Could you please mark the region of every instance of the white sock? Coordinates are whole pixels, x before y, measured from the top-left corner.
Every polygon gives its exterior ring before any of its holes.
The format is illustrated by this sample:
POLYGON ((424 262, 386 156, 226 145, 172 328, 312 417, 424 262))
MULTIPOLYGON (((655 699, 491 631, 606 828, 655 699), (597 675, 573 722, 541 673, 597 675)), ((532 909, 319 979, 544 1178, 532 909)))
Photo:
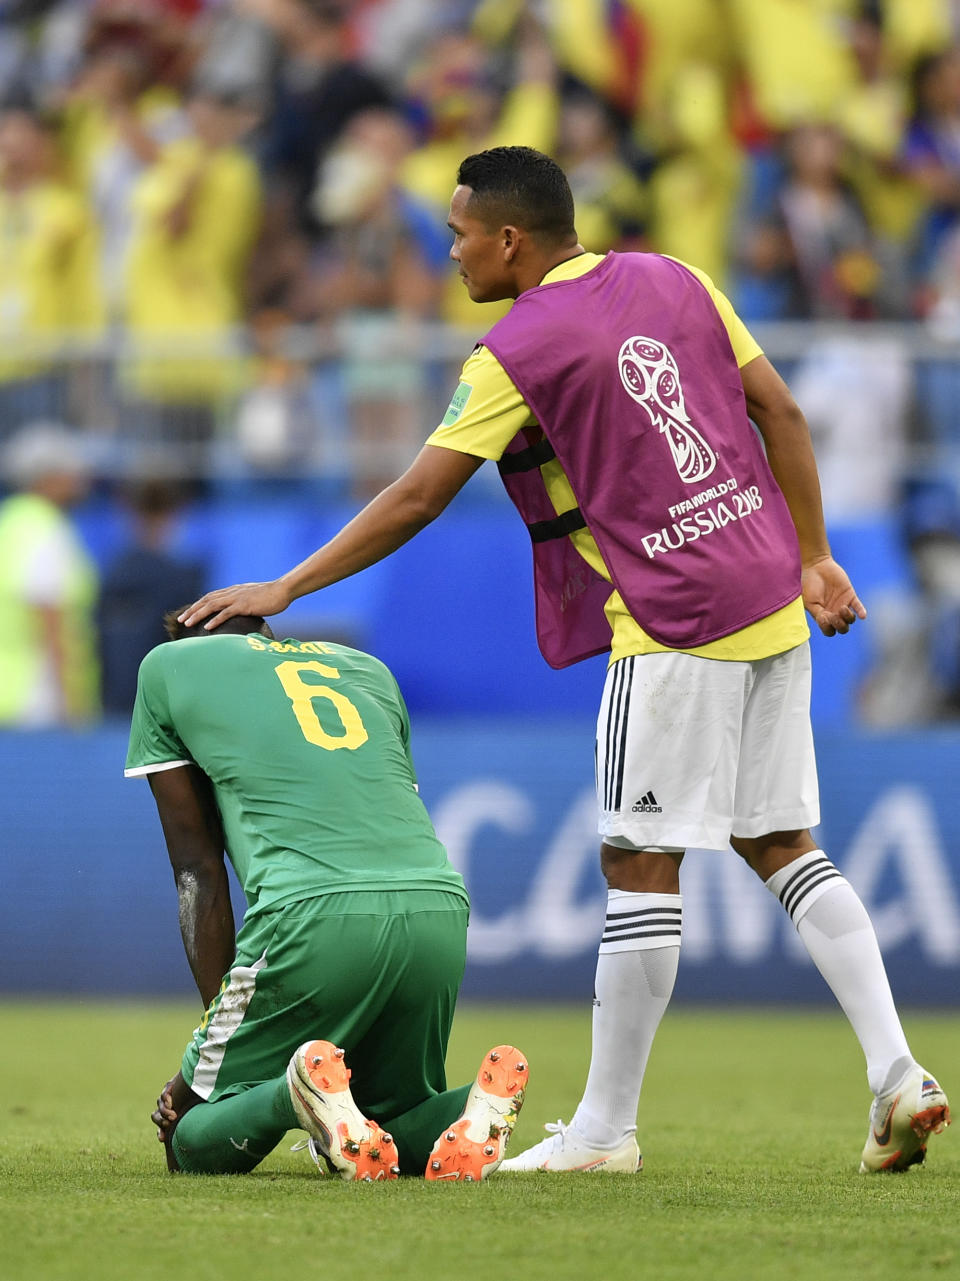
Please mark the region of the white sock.
POLYGON ((572 1121, 580 1136, 593 1148, 612 1148, 635 1131, 637 1109, 644 1072, 657 1028, 669 1001, 677 973, 681 937, 682 895, 676 894, 633 893, 611 889, 608 894, 607 916, 598 958, 593 1015, 591 1064, 583 1096, 572 1121))
POLYGON ((766 881, 766 886, 775 894, 791 917, 812 960, 838 1000, 852 1026, 866 1057, 868 1082, 874 1093, 882 1093, 898 1082, 914 1063, 896 1010, 876 936, 866 910, 855 891, 822 851, 814 850, 791 862, 766 881))

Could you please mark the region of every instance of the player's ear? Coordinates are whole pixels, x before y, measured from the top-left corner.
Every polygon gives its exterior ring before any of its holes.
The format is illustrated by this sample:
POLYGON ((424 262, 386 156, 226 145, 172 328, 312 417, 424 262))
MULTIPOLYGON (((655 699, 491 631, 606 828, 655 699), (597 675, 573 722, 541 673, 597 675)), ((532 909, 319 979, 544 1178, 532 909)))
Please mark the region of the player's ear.
POLYGON ((514 226, 506 225, 501 230, 501 240, 505 262, 511 262, 517 253, 522 237, 521 230, 514 226))

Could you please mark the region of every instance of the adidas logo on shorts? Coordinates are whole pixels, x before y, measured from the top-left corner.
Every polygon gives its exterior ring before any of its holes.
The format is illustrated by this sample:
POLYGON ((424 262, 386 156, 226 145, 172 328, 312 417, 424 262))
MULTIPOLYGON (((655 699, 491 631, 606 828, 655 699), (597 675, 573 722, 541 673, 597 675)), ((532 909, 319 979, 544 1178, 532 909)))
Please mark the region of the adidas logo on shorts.
POLYGON ((662 813, 662 807, 658 804, 652 791, 649 791, 636 802, 632 807, 632 812, 639 813, 662 813))

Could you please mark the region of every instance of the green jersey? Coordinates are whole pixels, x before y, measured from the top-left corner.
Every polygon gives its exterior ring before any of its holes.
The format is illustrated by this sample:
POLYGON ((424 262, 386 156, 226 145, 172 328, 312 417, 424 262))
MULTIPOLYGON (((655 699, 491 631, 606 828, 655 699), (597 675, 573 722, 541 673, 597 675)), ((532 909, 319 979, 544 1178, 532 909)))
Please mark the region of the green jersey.
POLYGON ((450 863, 418 795, 409 745, 409 718, 395 679, 382 662, 358 650, 318 641, 273 640, 255 634, 190 638, 162 644, 150 652, 141 663, 125 772, 129 778, 193 762, 211 779, 222 818, 226 849, 248 900, 248 915, 314 896, 344 890, 447 889, 467 897, 462 879, 450 863))

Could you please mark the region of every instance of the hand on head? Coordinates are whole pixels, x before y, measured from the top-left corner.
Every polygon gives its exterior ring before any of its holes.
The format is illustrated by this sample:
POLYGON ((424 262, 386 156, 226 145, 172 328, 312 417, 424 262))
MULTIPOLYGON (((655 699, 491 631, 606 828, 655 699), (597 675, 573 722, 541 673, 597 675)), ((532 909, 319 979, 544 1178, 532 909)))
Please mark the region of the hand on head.
POLYGON ((207 632, 220 626, 229 619, 237 616, 264 617, 282 612, 290 603, 290 597, 277 581, 239 584, 207 593, 180 613, 177 620, 187 629, 202 624, 207 632))

